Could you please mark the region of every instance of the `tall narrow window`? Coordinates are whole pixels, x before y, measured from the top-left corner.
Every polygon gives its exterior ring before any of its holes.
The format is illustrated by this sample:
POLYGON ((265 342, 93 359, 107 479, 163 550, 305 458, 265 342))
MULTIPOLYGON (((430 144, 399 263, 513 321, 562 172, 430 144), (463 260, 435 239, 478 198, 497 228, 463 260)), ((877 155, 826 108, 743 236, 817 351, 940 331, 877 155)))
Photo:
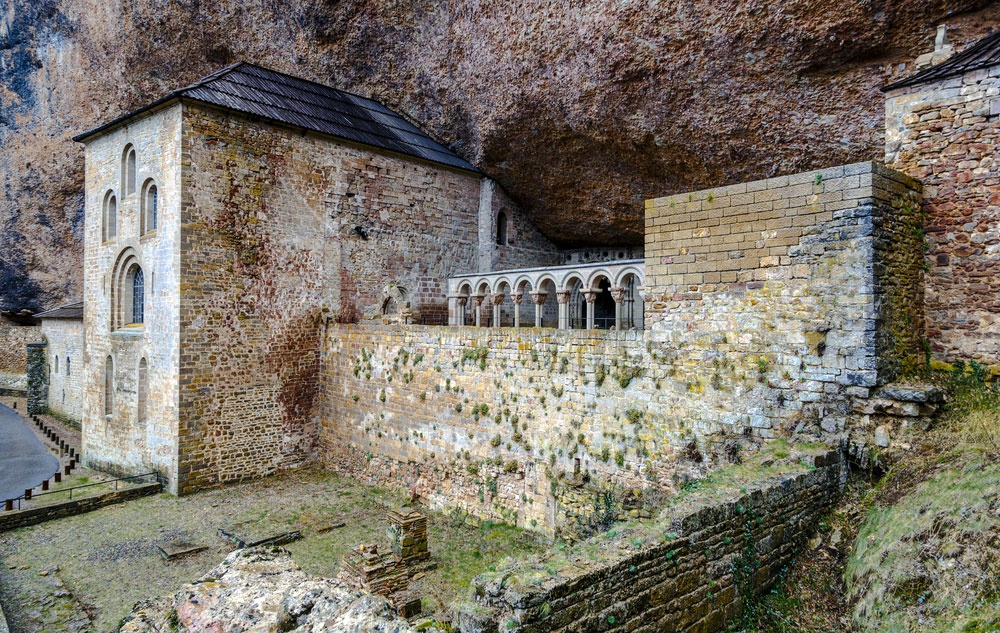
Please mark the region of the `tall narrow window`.
POLYGON ((142 211, 141 216, 142 228, 141 232, 145 234, 156 230, 157 226, 158 204, 158 193, 156 185, 149 180, 144 188, 144 194, 142 197, 142 211))
POLYGON ((496 245, 507 245, 507 217, 505 213, 501 211, 496 218, 496 245))
POLYGON ((144 322, 144 277, 142 269, 136 266, 132 275, 132 290, 131 323, 140 324, 144 322))
POLYGON ((134 148, 131 144, 126 146, 122 156, 121 189, 123 196, 127 196, 135 193, 136 185, 136 153, 134 148))
POLYGON ((116 197, 112 191, 108 191, 105 197, 103 217, 103 240, 107 241, 115 238, 117 234, 117 201, 116 197))
POLYGON ((112 356, 106 358, 105 374, 104 397, 104 403, 105 415, 109 417, 112 416, 114 407, 114 370, 112 356))
POLYGON ((54 372, 58 374, 59 370, 59 357, 55 355, 54 362, 54 372))
POLYGON ((69 376, 70 374, 71 362, 71 358, 67 355, 66 362, 66 375, 69 376))
POLYGON ((142 358, 139 362, 137 392, 137 420, 141 423, 146 421, 147 402, 148 392, 148 368, 146 359, 142 358))

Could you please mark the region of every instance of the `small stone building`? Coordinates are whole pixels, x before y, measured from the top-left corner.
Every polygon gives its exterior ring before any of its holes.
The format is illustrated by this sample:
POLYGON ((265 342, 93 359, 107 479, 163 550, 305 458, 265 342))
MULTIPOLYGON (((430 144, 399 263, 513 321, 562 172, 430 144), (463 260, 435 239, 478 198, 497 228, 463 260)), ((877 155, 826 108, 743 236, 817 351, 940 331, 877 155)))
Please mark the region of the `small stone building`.
POLYGON ((81 418, 83 362, 84 358, 83 315, 83 302, 70 304, 34 315, 41 321, 41 332, 44 338, 44 364, 40 368, 44 373, 38 384, 44 384, 46 395, 44 401, 47 412, 76 423, 80 422, 81 418))
MULTIPOLYGON (((1000 30, 908 79, 886 86, 886 164, 924 183, 925 240, 927 268, 925 298, 927 337, 934 356, 945 360, 974 359, 994 365, 1000 357, 1000 163, 997 152, 1000 141, 1000 30)), ((940 31, 937 52, 939 60, 951 51, 940 31)))
POLYGON ((75 138, 86 146, 86 205, 84 266, 83 455, 90 465, 126 472, 159 470, 175 493, 264 475, 303 463, 314 456, 318 425, 312 418, 323 329, 328 322, 348 323, 369 319, 440 323, 447 319, 447 278, 457 272, 512 259, 531 265, 552 264, 558 252, 520 213, 502 191, 469 163, 384 106, 372 100, 242 62, 75 138))

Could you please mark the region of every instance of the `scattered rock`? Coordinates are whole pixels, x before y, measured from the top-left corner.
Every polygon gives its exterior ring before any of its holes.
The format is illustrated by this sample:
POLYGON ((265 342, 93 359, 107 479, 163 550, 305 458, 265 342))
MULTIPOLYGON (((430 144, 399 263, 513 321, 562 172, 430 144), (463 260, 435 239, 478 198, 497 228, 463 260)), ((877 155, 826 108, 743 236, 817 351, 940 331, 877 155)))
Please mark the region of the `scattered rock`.
POLYGON ((416 630, 405 620, 396 616, 393 607, 382 597, 354 589, 337 580, 308 577, 291 558, 287 550, 275 547, 238 549, 204 577, 214 582, 195 582, 184 587, 171 599, 140 602, 125 619, 120 630, 124 633, 166 633, 173 630, 182 633, 233 633, 252 630, 256 633, 290 633, 380 631, 386 633, 411 633, 416 630))

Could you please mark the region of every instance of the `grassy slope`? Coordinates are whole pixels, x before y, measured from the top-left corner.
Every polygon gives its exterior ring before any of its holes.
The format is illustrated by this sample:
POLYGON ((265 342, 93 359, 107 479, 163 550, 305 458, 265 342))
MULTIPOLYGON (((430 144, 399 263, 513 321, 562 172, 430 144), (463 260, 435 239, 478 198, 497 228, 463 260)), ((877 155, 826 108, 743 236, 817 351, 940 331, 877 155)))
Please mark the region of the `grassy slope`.
POLYGON ((839 505, 822 524, 816 539, 764 605, 755 629, 771 633, 798 632, 907 632, 914 631, 974 633, 1000 632, 1000 387, 983 382, 984 374, 960 367, 955 372, 935 376, 953 391, 948 410, 937 429, 914 441, 915 449, 904 456, 877 482, 871 485, 864 476, 854 475, 839 505))

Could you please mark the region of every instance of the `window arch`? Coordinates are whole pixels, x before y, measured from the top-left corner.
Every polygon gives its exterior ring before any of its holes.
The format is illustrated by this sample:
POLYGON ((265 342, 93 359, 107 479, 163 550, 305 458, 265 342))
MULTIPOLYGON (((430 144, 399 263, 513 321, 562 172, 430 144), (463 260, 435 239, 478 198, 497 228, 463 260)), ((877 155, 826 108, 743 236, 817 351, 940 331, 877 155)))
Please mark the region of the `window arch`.
POLYGON ((137 419, 140 423, 146 421, 147 413, 148 383, 148 367, 146 359, 142 358, 139 364, 137 386, 137 419))
POLYGON ((112 357, 110 355, 106 358, 105 369, 104 404, 105 416, 109 417, 113 415, 114 403, 114 365, 112 357))
POLYGON ((125 147, 122 157, 121 182, 121 190, 124 197, 135 193, 136 187, 136 153, 133 145, 130 144, 125 147))
POLYGON ((504 246, 508 244, 508 237, 507 216, 505 212, 500 211, 496 218, 496 244, 499 245, 504 246))
POLYGON ((154 181, 151 179, 144 184, 140 203, 140 224, 141 222, 140 234, 146 234, 156 230, 158 222, 158 213, 159 201, 158 190, 154 181))
POLYGON ((144 270, 136 252, 132 247, 126 247, 119 254, 114 265, 109 279, 110 293, 110 330, 114 331, 130 325, 145 323, 145 302, 146 290, 144 270))
POLYGON ((117 200, 113 191, 109 190, 106 194, 104 200, 102 217, 103 219, 102 236, 104 242, 115 238, 117 234, 117 200))

